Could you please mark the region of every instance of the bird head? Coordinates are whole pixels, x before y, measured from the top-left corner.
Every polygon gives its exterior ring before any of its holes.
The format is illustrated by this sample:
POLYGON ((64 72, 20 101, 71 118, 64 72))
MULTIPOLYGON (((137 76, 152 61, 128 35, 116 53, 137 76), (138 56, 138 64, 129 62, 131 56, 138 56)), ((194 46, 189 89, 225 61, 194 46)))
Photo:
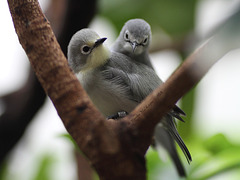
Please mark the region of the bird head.
POLYGON ((146 51, 147 51, 150 43, 151 37, 151 30, 150 26, 147 22, 142 19, 132 19, 128 21, 127 21, 123 27, 120 34, 122 48, 129 53, 138 54, 136 55, 141 54, 146 51))
POLYGON ((69 64, 72 69, 75 73, 82 71, 93 69, 105 64, 106 62, 109 58, 109 53, 110 55, 108 48, 103 45, 103 42, 108 38, 100 38, 98 34, 94 31, 90 29, 86 28, 79 31, 73 35, 68 46, 68 58, 69 64))

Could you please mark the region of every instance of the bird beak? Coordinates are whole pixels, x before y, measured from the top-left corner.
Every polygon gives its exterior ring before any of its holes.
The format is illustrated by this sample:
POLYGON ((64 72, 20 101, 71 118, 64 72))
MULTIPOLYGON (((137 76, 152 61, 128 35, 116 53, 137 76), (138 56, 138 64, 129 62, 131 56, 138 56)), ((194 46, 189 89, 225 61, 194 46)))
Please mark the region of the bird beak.
POLYGON ((134 41, 134 42, 131 43, 133 52, 134 54, 136 47, 137 49, 138 43, 134 41))
POLYGON ((95 48, 102 44, 107 38, 99 38, 101 39, 97 39, 97 40, 94 44, 93 48, 95 48))

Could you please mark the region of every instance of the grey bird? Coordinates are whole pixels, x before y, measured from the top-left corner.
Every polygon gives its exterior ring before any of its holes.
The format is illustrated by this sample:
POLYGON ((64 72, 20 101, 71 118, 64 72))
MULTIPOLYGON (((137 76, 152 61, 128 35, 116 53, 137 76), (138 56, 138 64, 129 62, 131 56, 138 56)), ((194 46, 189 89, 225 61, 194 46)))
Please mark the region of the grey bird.
MULTIPOLYGON (((153 69, 154 69, 150 60, 148 51, 151 39, 151 28, 149 24, 145 20, 141 19, 131 19, 126 22, 123 27, 118 37, 112 47, 112 50, 116 52, 122 53, 129 57, 135 61, 146 65, 153 69)), ((181 161, 178 156, 174 140, 178 143, 181 149, 183 149, 186 147, 182 139, 178 133, 175 124, 175 119, 172 117, 175 117, 183 121, 180 115, 185 115, 185 113, 179 108, 176 105, 173 110, 167 116, 168 118, 160 123, 156 127, 154 135, 157 141, 155 141, 157 148, 163 148, 169 153, 177 168, 178 172, 181 176, 185 176, 185 172, 181 161)), ((186 154, 184 155, 187 157, 188 163, 191 158, 188 158, 186 154)), ((183 152, 187 152, 184 149, 183 152)), ((161 152, 162 149, 158 150, 161 152)))
MULTIPOLYGON (((68 46, 68 57, 69 65, 79 80, 81 84, 88 94, 88 95, 92 101, 104 116, 108 117, 119 112, 125 112, 129 113, 145 98, 155 89, 160 86, 162 82, 154 71, 154 70, 142 63, 133 60, 127 56, 121 53, 110 51, 103 43, 107 38, 100 38, 96 32, 90 29, 82 29, 73 35, 68 46)), ((187 148, 178 134, 173 119, 169 123, 168 119, 174 118, 169 113, 157 127, 155 133, 155 138, 157 142, 160 135, 162 139, 162 135, 158 134, 158 130, 166 129, 171 135, 175 137, 177 142, 184 153, 189 163, 191 160, 191 156, 187 148)), ((178 114, 182 112, 177 107, 176 110, 171 112, 178 114)), ((184 169, 182 169, 181 176, 185 175, 184 169)), ((170 153, 174 152, 177 149, 173 149, 170 153)))
POLYGON ((128 21, 127 21, 123 27, 120 33, 120 34, 113 45, 111 49, 114 51, 125 54, 126 55, 133 59, 150 67, 153 68, 148 52, 149 45, 151 41, 151 28, 150 26, 145 20, 141 19, 132 19, 128 21))

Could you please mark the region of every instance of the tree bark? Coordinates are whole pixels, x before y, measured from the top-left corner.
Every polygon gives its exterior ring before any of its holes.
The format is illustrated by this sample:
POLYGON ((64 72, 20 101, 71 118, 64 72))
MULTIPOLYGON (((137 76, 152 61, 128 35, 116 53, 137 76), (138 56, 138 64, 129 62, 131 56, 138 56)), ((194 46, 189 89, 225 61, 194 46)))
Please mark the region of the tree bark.
MULTIPOLYGON (((0 101, 4 107, 4 111, 0 118, 0 140, 1 144, 0 149, 0 165, 2 163, 8 153, 21 138, 25 131, 25 130, 35 115, 42 106, 46 97, 45 93, 41 86, 32 69, 30 70, 27 82, 19 89, 12 93, 0 97, 0 101)), ((64 53, 66 56, 66 48, 71 37, 76 31, 87 26, 90 21, 93 17, 96 12, 96 0, 89 1, 79 0, 51 0, 50 5, 46 11, 46 15, 50 21, 54 32, 57 38, 62 49, 64 49, 64 53), (82 6, 87 7, 81 11, 79 10, 82 6)))
POLYGON ((78 180, 93 180, 94 178, 94 173, 92 168, 89 163, 88 159, 82 154, 75 150, 75 155, 76 159, 77 167, 78 180))
POLYGON ((8 0, 9 6, 12 16, 15 28, 21 44, 28 56, 32 66, 37 76, 45 91, 51 99, 55 107, 67 130, 74 139, 82 151, 86 156, 99 175, 100 179, 117 179, 137 179, 141 180, 146 179, 146 171, 144 155, 151 142, 152 135, 154 128, 164 114, 168 112, 174 105, 178 99, 197 83, 213 64, 231 49, 236 47, 235 44, 229 48, 222 44, 221 34, 213 38, 185 61, 165 83, 145 99, 130 115, 118 121, 111 120, 107 121, 95 107, 89 99, 86 93, 75 76, 68 67, 67 61, 59 46, 48 21, 44 16, 36 0, 8 0), (213 55, 211 53, 220 42, 219 51, 213 55))

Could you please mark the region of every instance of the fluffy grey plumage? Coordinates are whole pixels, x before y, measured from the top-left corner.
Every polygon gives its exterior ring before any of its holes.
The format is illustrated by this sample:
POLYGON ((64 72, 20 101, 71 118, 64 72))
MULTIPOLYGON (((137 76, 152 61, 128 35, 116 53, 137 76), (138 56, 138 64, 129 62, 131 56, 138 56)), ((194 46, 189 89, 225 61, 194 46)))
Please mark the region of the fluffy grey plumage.
MULTIPOLYGON (((151 38, 151 30, 150 26, 147 22, 142 19, 132 19, 127 21, 123 27, 117 39, 113 45, 112 49, 113 51, 122 53, 126 55, 135 61, 147 65, 153 69, 148 52, 148 50, 151 38)), ((175 117, 183 121, 180 115, 185 115, 185 113, 179 108, 176 105, 172 111, 168 113, 171 115, 167 115, 165 119, 156 127, 155 132, 155 137, 156 141, 155 141, 157 148, 163 147, 169 153, 177 168, 180 175, 185 177, 185 171, 181 162, 178 156, 174 140, 177 142, 185 155, 189 163, 191 160, 191 156, 188 150, 177 131, 175 124, 175 119, 172 117, 175 117), (164 122, 164 127, 163 125, 164 122)))
POLYGON ((148 52, 149 45, 151 41, 151 28, 149 24, 145 21, 142 19, 132 19, 128 21, 127 21, 123 27, 118 37, 112 47, 112 50, 126 55, 133 59, 150 67, 153 68, 152 64, 149 57, 148 52))
MULTIPOLYGON (((162 84, 161 80, 153 70, 144 64, 134 60, 131 58, 121 53, 111 51, 102 44, 106 38, 101 38, 93 31, 89 29, 83 29, 76 33, 71 40, 68 47, 68 58, 70 67, 72 68, 82 85, 97 108, 107 117, 117 113, 121 111, 125 111, 129 113, 147 96, 155 89, 162 84)), ((163 139, 163 133, 168 135, 169 140, 169 133, 175 139, 183 151, 188 161, 191 161, 191 157, 189 152, 178 133, 172 117, 168 114, 156 129, 155 132, 157 140, 163 139)), ((180 171, 181 171, 180 175, 185 175, 180 161, 176 153, 176 148, 171 148, 169 153, 174 155, 173 160, 178 163, 177 166, 181 167, 180 171)), ((161 144, 164 146, 171 146, 175 145, 171 137, 170 140, 165 141, 161 144)), ((176 110, 171 112, 178 114, 182 112, 179 108, 175 107, 176 110)))

